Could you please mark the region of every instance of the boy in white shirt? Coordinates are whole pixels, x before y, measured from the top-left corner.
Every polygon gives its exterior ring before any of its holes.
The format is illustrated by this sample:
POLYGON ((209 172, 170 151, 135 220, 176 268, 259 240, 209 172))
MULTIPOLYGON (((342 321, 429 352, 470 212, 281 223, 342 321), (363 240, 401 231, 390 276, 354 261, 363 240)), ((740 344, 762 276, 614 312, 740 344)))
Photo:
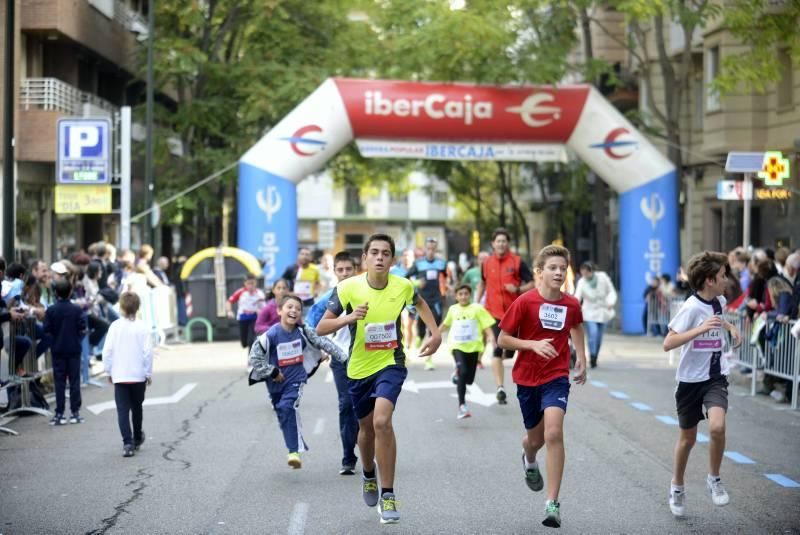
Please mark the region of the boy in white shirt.
POLYGON ((663 343, 665 352, 681 346, 681 356, 676 375, 678 385, 675 394, 680 431, 675 450, 673 475, 669 500, 670 509, 675 516, 683 516, 685 512, 684 475, 690 452, 696 441, 698 422, 706 417, 709 421, 709 473, 707 477, 707 488, 715 505, 722 506, 729 503, 729 497, 721 483, 719 473, 725 446, 725 422, 728 405, 727 386, 728 364, 722 360, 724 329, 733 337, 735 348, 741 341, 740 334, 734 326, 721 317, 726 302, 723 296, 730 273, 727 254, 707 251, 690 258, 688 265, 689 284, 695 293, 687 299, 669 325, 669 331, 663 343), (704 417, 703 406, 707 410, 704 417))
POLYGON ((119 301, 121 316, 110 325, 103 349, 103 363, 110 383, 114 384, 118 423, 123 441, 123 457, 132 457, 145 441, 145 435, 142 429, 142 406, 145 396, 146 386, 151 384, 153 349, 152 336, 145 323, 135 318, 140 305, 140 300, 137 294, 125 291, 120 297, 119 301), (134 429, 131 433, 131 420, 134 429))

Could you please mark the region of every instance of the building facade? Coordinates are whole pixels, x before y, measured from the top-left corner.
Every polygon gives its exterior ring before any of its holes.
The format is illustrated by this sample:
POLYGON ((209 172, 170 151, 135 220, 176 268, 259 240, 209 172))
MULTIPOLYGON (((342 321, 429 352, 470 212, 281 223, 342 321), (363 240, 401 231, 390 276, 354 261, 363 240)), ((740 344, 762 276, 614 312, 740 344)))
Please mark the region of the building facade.
MULTIPOLYGON (((139 104, 144 98, 144 83, 137 78, 137 58, 147 40, 146 0, 17 0, 15 23, 15 88, 16 240, 17 256, 24 260, 39 257, 50 260, 100 239, 116 241, 119 225, 118 216, 54 214, 54 197, 57 119, 68 117, 114 117, 122 106, 139 104)), ((135 158, 132 176, 133 196, 141 195, 143 184, 143 166, 135 158)), ((144 127, 134 124, 133 132, 134 141, 144 140, 144 127)), ((114 193, 114 206, 118 206, 118 192, 114 193)), ((4 31, 6 21, 1 21, 0 34, 4 31)), ((5 16, 4 4, 0 18, 5 16)))
POLYGON ((356 187, 338 187, 328 173, 309 176, 297 186, 298 216, 300 220, 298 230, 300 245, 334 254, 339 251, 345 250, 360 256, 366 238, 373 233, 386 233, 394 238, 398 252, 408 248, 422 247, 427 236, 437 237, 442 255, 447 256, 447 239, 446 224, 455 214, 449 203, 448 187, 443 183, 422 173, 413 173, 409 176, 408 193, 394 194, 386 187, 366 192, 356 187))

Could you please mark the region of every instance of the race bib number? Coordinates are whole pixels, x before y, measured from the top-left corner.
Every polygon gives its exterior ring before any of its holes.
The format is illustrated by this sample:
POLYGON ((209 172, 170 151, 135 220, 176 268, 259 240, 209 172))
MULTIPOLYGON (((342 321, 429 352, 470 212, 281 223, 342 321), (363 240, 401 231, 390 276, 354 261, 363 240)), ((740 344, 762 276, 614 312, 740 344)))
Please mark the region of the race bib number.
POLYGON ((431 280, 437 280, 438 276, 438 271, 436 270, 427 270, 426 273, 426 279, 430 281, 431 280))
POLYGON ((278 366, 283 367, 298 364, 303 362, 302 345, 302 341, 299 339, 291 342, 286 342, 278 344, 276 349, 278 358, 278 366))
POLYGON ((398 348, 397 328, 395 323, 388 323, 382 324, 372 323, 365 326, 365 349, 371 351, 398 348))
POLYGON ((544 303, 540 305, 539 312, 539 318, 543 328, 553 330, 562 330, 566 322, 567 311, 567 307, 563 306, 544 303))
POLYGON ((692 340, 692 351, 703 352, 721 352, 723 347, 723 342, 722 331, 719 329, 714 329, 705 333, 692 340))
POLYGON ((312 287, 312 282, 308 281, 303 281, 297 280, 294 285, 294 289, 296 294, 303 299, 307 299, 311 297, 312 287))
POLYGON ((455 343, 462 343, 473 342, 478 340, 477 323, 474 319, 466 319, 464 320, 457 320, 453 323, 452 332, 452 338, 455 343))

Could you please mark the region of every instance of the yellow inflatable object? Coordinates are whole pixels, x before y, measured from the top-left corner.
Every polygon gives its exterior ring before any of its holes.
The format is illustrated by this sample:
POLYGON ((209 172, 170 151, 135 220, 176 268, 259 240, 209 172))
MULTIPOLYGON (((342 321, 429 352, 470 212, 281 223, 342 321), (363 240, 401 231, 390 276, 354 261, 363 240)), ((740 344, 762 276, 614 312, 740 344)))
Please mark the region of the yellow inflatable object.
MULTIPOLYGON (((248 271, 257 277, 262 276, 262 267, 260 262, 255 256, 244 250, 232 247, 220 247, 223 256, 233 258, 237 260, 246 267, 248 271)), ((218 248, 211 247, 202 250, 191 256, 184 264, 180 273, 180 279, 186 280, 199 263, 207 259, 214 259, 218 248)))

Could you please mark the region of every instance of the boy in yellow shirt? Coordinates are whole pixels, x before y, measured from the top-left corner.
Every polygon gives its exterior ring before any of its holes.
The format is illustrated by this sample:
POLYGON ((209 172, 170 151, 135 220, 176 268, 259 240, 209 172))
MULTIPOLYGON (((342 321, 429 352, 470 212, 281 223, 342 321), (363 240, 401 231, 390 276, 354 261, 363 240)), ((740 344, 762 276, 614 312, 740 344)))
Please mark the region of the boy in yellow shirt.
POLYGON ((462 284, 456 288, 455 294, 457 303, 449 308, 440 330, 450 329, 449 342, 456 365, 457 388, 459 408, 457 418, 462 419, 472 416, 465 402, 466 386, 473 383, 477 365, 484 351, 484 339, 492 346, 496 345, 493 332, 491 328, 496 321, 482 305, 472 302, 472 290, 468 284, 462 284))

